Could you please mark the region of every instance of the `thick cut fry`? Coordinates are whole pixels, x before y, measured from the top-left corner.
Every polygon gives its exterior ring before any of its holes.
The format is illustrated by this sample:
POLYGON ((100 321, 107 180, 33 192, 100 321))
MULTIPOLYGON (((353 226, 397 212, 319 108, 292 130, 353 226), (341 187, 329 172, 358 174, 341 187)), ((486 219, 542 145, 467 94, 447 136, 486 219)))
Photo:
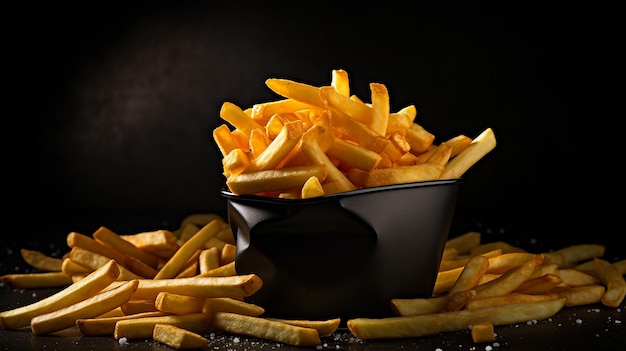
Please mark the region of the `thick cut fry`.
POLYGON ((80 318, 76 320, 76 325, 80 333, 85 336, 113 336, 115 328, 115 325, 118 321, 128 319, 135 319, 149 317, 153 317, 166 316, 167 314, 160 311, 154 312, 147 312, 130 315, 124 315, 107 317, 85 318, 80 318))
POLYGON ((131 298, 138 284, 138 280, 131 280, 115 288, 104 291, 94 296, 52 312, 41 314, 33 318, 30 324, 32 333, 36 335, 44 335, 52 333, 75 326, 76 320, 82 318, 93 318, 120 306, 131 298))
POLYGON ((122 238, 132 243, 139 248, 150 252, 165 260, 169 259, 178 249, 177 238, 171 231, 165 230, 158 230, 154 231, 151 231, 133 234, 121 235, 122 238))
POLYGON ((204 333, 209 331, 211 316, 207 314, 195 313, 196 314, 162 316, 139 318, 127 319, 121 320, 116 323, 113 335, 117 339, 124 337, 128 339, 143 339, 152 338, 155 325, 160 324, 164 324, 176 326, 196 333, 204 333))
POLYGON ((210 248, 202 250, 199 257, 199 267, 200 275, 211 270, 219 267, 219 256, 220 252, 217 247, 210 247, 210 248))
MULTIPOLYGON (((343 95, 334 88, 330 86, 320 88, 319 92, 321 100, 327 108, 333 109, 341 112, 357 121, 366 125, 371 125, 374 119, 372 107, 369 106, 361 102, 349 98, 349 96, 343 95)), ((379 134, 384 135, 384 132, 379 134)))
POLYGON ((373 130, 383 136, 385 136, 389 119, 390 107, 388 88, 383 84, 379 83, 370 83, 372 119, 370 126, 373 130))
POLYGON ((336 318, 324 320, 296 320, 292 319, 270 318, 265 318, 272 321, 276 321, 297 326, 316 329, 320 337, 321 336, 326 336, 330 335, 336 331, 339 326, 341 320, 340 318, 336 318))
POLYGON ((351 168, 348 172, 348 177, 353 183, 363 187, 371 187, 387 185, 428 181, 438 179, 443 170, 444 166, 436 164, 424 163, 426 164, 420 164, 408 166, 400 166, 388 168, 377 168, 369 171, 365 171, 355 168, 351 168))
POLYGON ((213 316, 211 323, 212 327, 226 332, 254 337, 295 346, 317 346, 322 344, 317 330, 313 328, 302 327, 276 321, 272 321, 264 318, 244 315, 226 312, 216 312, 213 316))
POLYGON ((512 292, 525 282, 544 261, 544 255, 536 255, 536 257, 525 263, 504 273, 498 278, 484 284, 476 286, 476 298, 481 298, 493 296, 504 295, 512 292))
POLYGON ((249 138, 250 134, 253 129, 257 129, 264 130, 263 126, 258 123, 245 113, 241 108, 234 104, 229 102, 223 102, 220 112, 220 117, 229 123, 244 134, 247 140, 249 138))
POLYGON ((28 305, 5 311, 0 312, 0 320, 5 329, 17 329, 29 325, 32 319, 36 316, 58 310, 89 298, 95 295, 112 282, 116 280, 120 273, 118 264, 112 260, 105 265, 93 272, 89 274, 79 281, 72 284, 60 291, 48 297, 28 305))
POLYGON ((487 128, 471 141, 473 142, 449 162, 447 164, 441 176, 442 179, 449 179, 460 178, 465 172, 482 158, 495 148, 496 144, 495 134, 491 128, 487 128))
POLYGON ((472 325, 471 334, 472 339, 474 343, 482 343, 493 342, 495 339, 494 328, 493 324, 489 323, 481 323, 479 324, 472 325))
POLYGON ((200 348, 208 344, 208 339, 198 334, 182 328, 166 324, 155 324, 152 337, 153 339, 177 350, 194 349, 200 348))
POLYGON ((485 243, 473 248, 470 251, 470 255, 478 255, 495 250, 500 249, 504 253, 525 253, 526 251, 522 249, 503 241, 493 241, 495 242, 485 243))
POLYGON ((513 291, 525 294, 539 294, 544 293, 552 288, 557 286, 562 283, 562 279, 558 275, 552 274, 545 274, 535 278, 529 279, 524 282, 517 288, 513 291))
POLYGON ((226 297, 221 298, 205 298, 202 308, 202 313, 228 312, 251 316, 261 316, 265 311, 263 307, 237 299, 226 297))
POLYGON ((448 145, 452 148, 452 151, 450 156, 451 158, 456 156, 457 155, 467 147, 471 144, 472 140, 471 138, 465 135, 458 135, 456 136, 451 138, 445 141, 444 143, 448 145))
POLYGON ((213 138, 221 153, 223 157, 224 156, 228 155, 232 150, 237 149, 239 145, 236 139, 232 135, 229 128, 226 124, 222 124, 213 130, 213 138))
POLYGON ((566 298, 566 306, 570 307, 600 303, 605 293, 606 288, 602 285, 587 285, 589 286, 569 287, 555 287, 548 292, 551 294, 556 294, 560 297, 566 298))
POLYGON ((268 119, 276 114, 287 113, 292 113, 296 111, 308 109, 312 108, 312 105, 288 98, 278 100, 253 104, 251 111, 251 118, 255 120, 262 125, 266 124, 268 119))
POLYGON ((343 113, 337 110, 332 110, 330 114, 331 125, 342 134, 342 138, 356 143, 376 153, 381 153, 390 142, 388 139, 374 131, 367 125, 358 121, 343 113))
POLYGON ((321 183, 317 177, 312 177, 307 180, 303 186, 301 191, 300 198, 305 199, 310 198, 319 197, 324 195, 324 190, 321 183))
POLYGON ((562 280, 565 285, 570 286, 596 285, 600 283, 600 279, 595 276, 573 268, 563 268, 559 269, 557 273, 562 280))
POLYGON ((488 269, 486 273, 492 273, 501 274, 506 272, 514 268, 522 265, 536 258, 538 254, 528 253, 523 253, 515 252, 513 253, 509 253, 489 258, 489 265, 488 269))
POLYGON ((326 166, 318 164, 312 165, 287 167, 277 170, 267 170, 236 175, 231 175, 226 182, 229 189, 236 194, 253 194, 267 192, 286 190, 294 188, 300 188, 310 177, 314 176, 322 181, 326 179, 328 172, 326 166))
POLYGON ((284 125, 279 133, 276 137, 258 157, 252 160, 249 166, 244 169, 243 173, 254 172, 263 170, 274 169, 279 165, 297 144, 301 139, 303 132, 303 123, 298 119, 297 121, 289 122, 284 125))
POLYGON ((351 166, 364 170, 370 170, 376 168, 383 158, 380 154, 352 142, 349 142, 339 138, 335 138, 335 140, 326 152, 328 156, 332 157, 351 166))
POLYGON ((605 252, 605 246, 597 244, 576 244, 578 245, 573 245, 554 251, 561 254, 564 256, 564 261, 563 268, 567 268, 572 267, 583 261, 590 260, 594 258, 599 258, 603 256, 605 252))
POLYGON ((159 292, 166 292, 184 295, 200 297, 247 297, 259 290, 263 283, 260 277, 254 274, 241 275, 222 277, 196 277, 163 279, 153 280, 141 279, 133 297, 135 299, 155 299, 159 292))
POLYGON ((68 257, 63 258, 62 267, 62 272, 63 272, 71 276, 78 275, 84 275, 89 273, 93 271, 93 270, 89 268, 79 264, 73 261, 68 257))
POLYGON ((221 229, 222 221, 215 219, 203 226, 195 235, 185 242, 157 273, 154 279, 166 279, 175 277, 181 270, 185 264, 193 255, 202 250, 205 242, 216 235, 221 229))
POLYGON ((67 235, 66 240, 68 245, 71 249, 78 248, 88 251, 107 258, 116 260, 118 264, 122 265, 126 256, 121 252, 111 247, 102 244, 98 242, 93 238, 86 235, 74 232, 72 232, 67 235))
POLYGON ((444 260, 442 259, 439 267, 439 271, 443 271, 465 266, 469 261, 472 257, 481 256, 485 258, 490 258, 498 256, 502 254, 502 249, 495 249, 497 250, 490 251, 483 254, 477 255, 463 256, 463 258, 459 258, 452 260, 444 260))
MULTIPOLYGON (((95 270, 107 264, 112 259, 105 256, 82 248, 78 246, 71 249, 69 258, 74 262, 82 266, 88 267, 92 270, 95 270)), ((117 278, 119 280, 123 280, 138 279, 145 278, 137 274, 122 266, 120 262, 116 260, 119 265, 119 270, 120 272, 117 278)), ((122 262, 124 259, 122 257, 122 262)))
POLYGON ((604 259, 598 258, 593 258, 594 265, 594 269, 602 283, 606 286, 606 291, 601 300, 604 305, 611 307, 618 307, 622 302, 626 294, 626 282, 623 275, 619 272, 617 268, 604 259))
POLYGON ((158 266, 160 258, 146 251, 140 249, 130 242, 123 239, 117 234, 106 227, 102 226, 93 233, 93 238, 98 242, 104 245, 106 245, 128 256, 133 257, 153 268, 158 266))
MULTIPOLYGON (((301 147, 302 151, 309 159, 313 163, 324 167, 327 171, 327 177, 329 181, 335 181, 340 183, 343 192, 357 189, 357 187, 335 166, 324 152, 318 143, 314 139, 313 141, 304 139, 301 147)), ((318 178, 321 182, 326 180, 326 178, 322 179, 318 178)))
POLYGON ((557 294, 540 294, 532 295, 517 293, 514 292, 509 294, 482 298, 475 298, 468 302, 465 307, 469 310, 476 309, 513 304, 526 303, 548 300, 552 300, 560 296, 557 294))
POLYGON ((339 93, 345 96, 350 96, 350 84, 348 74, 346 70, 340 69, 333 69, 331 72, 331 86, 339 93))
POLYGON ((455 293, 472 289, 477 285, 479 280, 483 274, 487 271, 489 264, 488 258, 479 255, 471 257, 467 263, 463 268, 455 283, 450 289, 449 294, 453 294, 455 293))
POLYGON ((10 287, 14 288, 33 289, 42 288, 61 287, 69 285, 73 283, 71 275, 63 272, 43 272, 41 273, 7 274, 0 277, 0 282, 10 287))
POLYGON ((60 272, 62 269, 62 259, 49 256, 39 251, 25 249, 21 249, 20 252, 22 257, 27 264, 36 269, 43 272, 60 272))
POLYGON ((468 329, 469 326, 482 323, 490 323, 495 326, 512 324, 536 320, 542 320, 553 316, 562 309, 565 304, 565 298, 558 298, 550 300, 497 306, 474 310, 465 310, 425 315, 402 317, 391 317, 375 319, 365 318, 355 318, 347 321, 347 326, 353 335, 360 339, 380 339, 418 337, 468 329))
POLYGON ((411 152, 417 155, 426 151, 432 144, 435 138, 435 136, 420 125, 416 123, 412 123, 410 127, 406 130, 405 134, 407 141, 411 146, 411 152))
POLYGON ((443 295, 445 296, 440 296, 428 298, 393 298, 391 301, 391 306, 395 315, 400 316, 405 316, 424 315, 442 312, 448 303, 449 295, 443 295))
POLYGON ((183 315, 184 314, 201 313, 206 298, 200 297, 189 296, 165 292, 160 292, 157 296, 153 304, 159 311, 175 314, 183 315))
POLYGON ((326 107, 320 96, 320 88, 304 83, 294 81, 288 79, 270 78, 265 81, 266 86, 279 95, 317 107, 322 108, 326 107))
POLYGON ((456 249, 458 255, 462 255, 470 253, 473 248, 479 246, 481 242, 481 233, 479 232, 471 231, 455 237, 451 238, 446 241, 445 248, 452 247, 456 249))
POLYGON ((125 315, 131 315, 148 312, 154 312, 158 311, 155 305, 155 300, 141 300, 133 299, 126 302, 120 306, 121 309, 125 315))

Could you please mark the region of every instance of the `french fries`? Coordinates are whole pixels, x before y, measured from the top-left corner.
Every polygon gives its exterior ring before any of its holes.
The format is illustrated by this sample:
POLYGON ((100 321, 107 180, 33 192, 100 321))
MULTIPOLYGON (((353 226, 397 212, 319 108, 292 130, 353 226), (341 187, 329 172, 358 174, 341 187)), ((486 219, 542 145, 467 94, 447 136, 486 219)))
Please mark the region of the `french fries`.
POLYGON ((362 188, 443 179, 459 178, 496 146, 495 133, 488 127, 473 139, 462 134, 436 144, 436 136, 415 121, 417 110, 413 104, 398 110, 392 110, 389 90, 384 84, 376 82, 369 83, 370 94, 368 102, 350 94, 350 81, 346 70, 333 69, 329 85, 316 86, 288 79, 270 78, 265 81, 266 86, 280 97, 278 100, 255 104, 246 110, 230 102, 223 102, 219 116, 226 122, 213 129, 213 138, 222 156, 223 173, 229 190, 235 194, 250 194, 295 199, 315 197, 362 188), (314 178, 320 183, 313 188, 307 181, 314 178))
MULTIPOLYGON (((2 282, 9 286, 42 287, 66 286, 56 294, 26 306, 0 312, 0 329, 18 330, 28 326, 34 335, 61 335, 64 330, 74 327, 84 336, 106 336, 131 340, 150 338, 176 349, 200 348, 208 342, 203 334, 214 331, 247 336, 297 346, 321 346, 322 338, 335 333, 341 320, 292 320, 266 316, 263 307, 245 302, 244 298, 257 292, 264 284, 256 274, 237 275, 234 264, 235 243, 229 226, 219 217, 209 214, 186 217, 177 231, 160 231, 120 235, 100 228, 99 241, 82 234, 70 233, 68 242, 73 245, 61 261, 61 270, 1 276, 2 282), (134 261, 162 273, 161 277, 139 278, 129 269, 109 257, 125 250, 119 240, 124 240, 158 260, 156 268, 151 268, 141 254, 133 254, 134 261)), ((494 341, 494 327, 549 318, 565 307, 599 304, 614 308, 621 306, 626 292, 624 280, 625 260, 611 263, 602 258, 604 246, 592 244, 576 245, 545 253, 531 253, 504 242, 482 243, 480 232, 469 232, 446 241, 433 294, 430 298, 391 299, 392 316, 381 318, 354 318, 347 321, 348 330, 356 337, 362 340, 419 337, 468 329, 475 344, 494 341)), ((45 260, 47 255, 25 251, 29 255, 45 260)))

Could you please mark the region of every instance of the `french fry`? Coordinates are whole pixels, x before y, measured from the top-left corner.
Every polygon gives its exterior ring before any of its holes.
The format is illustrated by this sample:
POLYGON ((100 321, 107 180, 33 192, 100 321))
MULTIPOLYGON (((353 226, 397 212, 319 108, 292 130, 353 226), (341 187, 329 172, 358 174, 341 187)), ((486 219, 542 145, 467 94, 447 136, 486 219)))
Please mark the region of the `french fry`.
POLYGON ((524 283, 544 261, 544 256, 540 254, 534 258, 520 266, 509 270, 497 278, 487 283, 475 287, 476 291, 476 298, 482 298, 492 296, 504 295, 512 292, 524 283))
POLYGON ((566 268, 573 267, 582 261, 591 260, 594 258, 599 258, 603 256, 605 252, 605 246, 597 244, 576 244, 556 250, 556 252, 562 254, 564 257, 564 265, 561 267, 566 268))
POLYGON ((482 236, 480 232, 471 231, 455 237, 448 239, 445 244, 446 249, 451 247, 456 249, 458 255, 469 254, 473 248, 480 245, 482 236))
POLYGON ((251 316, 261 316, 266 311, 263 307, 237 299, 228 297, 217 297, 213 298, 205 298, 202 308, 202 313, 207 313, 211 314, 217 312, 228 312, 251 316))
POLYGON ((444 166, 436 164, 426 163, 408 166, 400 166, 388 168, 378 168, 368 171, 364 171, 357 168, 351 168, 348 172, 348 179, 359 186, 366 187, 371 187, 395 184, 401 184, 406 183, 427 181, 439 179, 444 166))
POLYGON ((198 274, 199 277, 218 277, 231 276, 236 275, 235 265, 235 261, 234 260, 211 270, 198 274))
POLYGON ((211 326, 216 329, 231 333, 249 336, 282 343, 295 346, 317 346, 322 344, 317 329, 306 327, 302 327, 281 322, 269 320, 264 318, 244 315, 226 312, 215 312, 211 320, 211 326))
POLYGON ((201 251, 199 257, 199 269, 201 275, 206 272, 219 267, 219 257, 220 251, 215 247, 211 247, 201 251))
POLYGON ((263 126, 258 123, 249 116, 235 104, 227 102, 223 102, 220 112, 220 117, 231 124, 238 130, 244 134, 246 138, 249 138, 250 134, 253 129, 257 129, 264 130, 263 126))
POLYGON ((405 316, 424 315, 437 313, 443 311, 447 304, 449 299, 449 295, 445 295, 428 298, 391 298, 391 305, 394 315, 401 316, 405 316))
POLYGON ((0 276, 0 283, 4 284, 10 287, 15 288, 32 289, 54 287, 63 287, 72 284, 72 276, 63 272, 42 272, 38 273, 8 274, 0 276))
POLYGON ((324 195, 324 190, 320 181, 317 177, 311 177, 305 182, 303 186, 300 194, 300 198, 304 199, 318 197, 324 195))
POLYGON ((154 326, 152 338, 157 341, 178 350, 193 349, 200 348, 208 344, 208 340, 199 334, 176 326, 165 324, 157 324, 154 326))
MULTIPOLYGON (((332 86, 319 87, 319 94, 322 102, 324 103, 325 107, 339 111, 357 121, 366 125, 370 125, 373 121, 374 117, 374 111, 371 107, 361 102, 349 98, 349 96, 344 95, 339 92, 332 86)), ((383 135, 385 133, 378 133, 383 135)))
POLYGON ((320 337, 327 336, 332 334, 336 331, 339 326, 341 319, 339 318, 335 318, 323 320, 300 320, 290 319, 274 318, 266 317, 267 320, 276 321, 297 326, 316 329, 320 337))
POLYGON ((471 138, 465 135, 461 134, 444 141, 445 144, 449 145, 452 149, 450 157, 453 158, 466 148, 471 144, 472 140, 471 138))
POLYGON ((124 337, 130 340, 135 339, 144 339, 152 337, 155 325, 160 324, 172 325, 178 327, 197 333, 203 333, 208 332, 210 324, 211 316, 207 314, 197 313, 192 314, 160 316, 139 318, 125 319, 117 321, 115 325, 113 336, 117 339, 124 337))
POLYGON ((135 258, 146 265, 152 268, 155 268, 159 265, 160 258, 146 251, 140 249, 130 242, 121 238, 120 236, 104 226, 100 226, 92 235, 96 241, 104 245, 109 246, 125 255, 135 258))
POLYGON ((489 258, 479 255, 471 257, 468 261, 467 264, 463 266, 462 270, 458 277, 449 291, 449 294, 472 289, 478 284, 480 278, 487 270, 489 266, 489 258))
POLYGON ((169 314, 159 311, 154 312, 146 312, 129 315, 123 315, 107 317, 85 318, 80 318, 76 320, 76 325, 80 333, 85 336, 113 336, 116 323, 121 320, 142 318, 147 317, 156 317, 165 316, 169 314))
POLYGON ((264 151, 257 157, 252 160, 249 166, 245 168, 244 173, 273 169, 279 165, 300 140, 303 134, 303 123, 299 120, 286 123, 282 128, 279 134, 270 143, 264 151))
POLYGON ((158 311, 155 305, 155 300, 143 300, 133 299, 126 302, 120 306, 121 309, 125 315, 131 315, 148 312, 154 312, 158 311))
POLYGON ((225 265, 234 262, 236 257, 237 249, 236 245, 226 243, 222 249, 221 251, 220 258, 220 265, 225 265))
POLYGON ((471 325, 482 323, 490 323, 495 326, 519 323, 534 320, 542 320, 553 316, 562 309, 565 304, 565 298, 557 298, 549 300, 505 305, 472 310, 465 310, 424 315, 400 317, 370 318, 355 318, 347 321, 347 327, 354 336, 362 340, 416 337, 439 334, 439 333, 457 331, 466 329, 471 325))
POLYGON ((474 247, 470 250, 470 255, 477 255, 496 250, 500 249, 502 253, 524 253, 528 251, 522 249, 503 241, 494 241, 496 242, 485 243, 478 246, 474 247))
POLYGON ((593 275, 589 274, 577 269, 571 268, 560 268, 557 273, 562 280, 565 285, 570 286, 596 285, 600 283, 600 279, 593 275))
POLYGON ((493 257, 489 258, 489 265, 488 269, 486 273, 494 273, 501 274, 506 272, 514 268, 522 265, 536 258, 538 254, 530 253, 514 252, 512 253, 507 253, 493 257))
POLYGON ((606 286, 606 291, 601 300, 602 304, 611 307, 618 307, 622 302, 626 294, 626 282, 623 275, 619 272, 617 268, 605 260, 597 257, 593 258, 594 265, 594 269, 602 283, 606 286))
POLYGON ((176 276, 184 265, 191 257, 202 249, 206 241, 216 235, 221 228, 221 224, 220 220, 215 219, 203 226, 195 235, 185 242, 157 273, 154 279, 163 279, 172 278, 176 276))
POLYGON ((138 280, 131 280, 118 287, 104 291, 86 299, 54 311, 33 317, 30 323, 31 330, 34 335, 42 335, 51 334, 55 332, 75 326, 76 320, 80 318, 94 318, 121 305, 130 299, 138 284, 138 280))
POLYGON ((62 263, 62 272, 67 274, 71 276, 78 275, 84 275, 89 273, 93 271, 92 269, 81 265, 73 261, 68 257, 64 257, 62 263))
POLYGON ((514 292, 509 294, 473 299, 466 304, 465 308, 469 310, 486 308, 496 306, 502 306, 512 304, 527 303, 554 299, 561 296, 555 293, 551 294, 535 294, 531 295, 514 292))
POLYGON ((177 243, 177 237, 170 230, 158 230, 154 231, 151 231, 133 234, 120 235, 122 238, 130 242, 140 249, 145 250, 154 254, 162 259, 167 260, 179 249, 179 245, 177 243))
POLYGON ((482 343, 493 342, 495 339, 494 328, 493 324, 489 323, 481 323, 479 324, 472 325, 471 332, 471 336, 474 343, 482 343))
POLYGON ((95 295, 112 282, 116 280, 120 273, 118 264, 114 260, 110 260, 107 264, 89 274, 79 281, 72 284, 60 291, 50 296, 28 305, 5 311, 0 312, 0 321, 5 329, 17 329, 29 325, 34 317, 61 309, 89 298, 95 295))
POLYGON ((605 293, 606 289, 603 285, 586 285, 588 286, 566 287, 561 286, 550 289, 547 293, 553 294, 557 294, 559 297, 566 298, 566 306, 570 307, 600 303, 605 293))
POLYGON ((140 279, 139 284, 132 299, 137 299, 154 300, 159 292, 166 292, 184 295, 200 297, 247 297, 259 290, 262 286, 262 281, 259 276, 252 274, 222 277, 194 277, 182 278, 160 279, 148 280, 150 279, 140 279))
POLYGON ((265 84, 273 91, 279 95, 317 107, 322 108, 326 107, 320 96, 320 88, 304 83, 294 81, 288 79, 270 78, 265 81, 265 84))
POLYGON ((545 274, 538 277, 527 280, 517 287, 514 291, 524 294, 541 294, 562 283, 562 279, 558 275, 552 274, 545 274))
POLYGON ((496 144, 496 139, 493 131, 491 128, 487 128, 471 141, 473 142, 449 162, 447 164, 441 176, 442 179, 459 178, 472 166, 479 160, 495 148, 496 144))
MULTIPOLYGON (((70 259, 78 264, 82 266, 87 267, 93 271, 107 264, 112 259, 103 255, 90 251, 79 246, 73 247, 70 252, 70 259)), ((124 267, 118 262, 120 272, 117 278, 119 280, 128 280, 145 278, 131 271, 124 267)), ((120 260, 123 261, 124 257, 120 260)))
POLYGON ((294 188, 300 188, 309 178, 314 176, 321 180, 325 180, 328 172, 326 166, 318 164, 312 164, 314 165, 287 167, 277 170, 267 170, 235 175, 231 175, 226 182, 229 189, 236 194, 252 194, 275 191, 286 190, 294 188))
POLYGON ((200 297, 189 296, 165 292, 159 292, 157 295, 153 303, 156 309, 160 311, 172 314, 184 314, 201 313, 206 298, 200 297))
POLYGON ((20 251, 22 257, 27 264, 36 269, 43 272, 60 272, 62 269, 62 260, 63 259, 49 256, 39 251, 35 250, 30 250, 22 248, 20 251))

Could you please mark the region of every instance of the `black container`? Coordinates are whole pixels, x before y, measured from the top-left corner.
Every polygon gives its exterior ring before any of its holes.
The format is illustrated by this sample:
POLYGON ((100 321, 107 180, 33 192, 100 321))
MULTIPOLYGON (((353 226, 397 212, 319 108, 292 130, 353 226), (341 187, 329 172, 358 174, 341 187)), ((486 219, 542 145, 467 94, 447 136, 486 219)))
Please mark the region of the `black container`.
POLYGON ((287 318, 316 319, 369 317, 374 318, 392 316, 390 300, 394 298, 431 297, 443 251, 448 236, 461 183, 461 179, 453 179, 369 188, 315 198, 298 200, 234 194, 224 188, 221 193, 227 200, 228 219, 237 243, 236 270, 238 274, 255 273, 263 279, 264 286, 245 300, 265 308, 267 316, 287 318))

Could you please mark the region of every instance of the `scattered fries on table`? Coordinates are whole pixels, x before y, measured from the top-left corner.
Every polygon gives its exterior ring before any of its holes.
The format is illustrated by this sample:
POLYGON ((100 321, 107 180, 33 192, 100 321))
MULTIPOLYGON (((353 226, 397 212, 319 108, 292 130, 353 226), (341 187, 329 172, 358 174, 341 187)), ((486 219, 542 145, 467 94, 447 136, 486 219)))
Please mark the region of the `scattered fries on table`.
MULTIPOLYGON (((63 287, 55 294, 32 304, 0 312, 0 328, 16 331, 28 327, 35 335, 49 335, 74 326, 83 336, 106 336, 129 339, 152 339, 176 349, 188 349, 200 347, 209 341, 202 335, 212 331, 247 336, 297 346, 320 346, 323 337, 333 334, 340 325, 340 318, 324 320, 289 320, 266 316, 263 307, 243 301, 262 287, 262 280, 255 275, 238 275, 234 270, 233 250, 236 246, 230 228, 222 218, 213 214, 193 214, 182 220, 179 230, 124 234, 117 234, 103 227, 99 228, 95 237, 76 233, 68 233, 69 252, 61 259, 50 257, 44 253, 25 249, 21 251, 24 261, 38 271, 32 273, 8 274, 0 277, 0 281, 9 287, 24 288, 63 287), (144 265, 129 264, 129 260, 116 261, 123 251, 144 265), (147 265, 158 272, 149 278, 140 275, 147 265), (221 269, 221 274, 206 274, 221 269), (70 254, 80 249, 80 256, 70 254)), ((416 337, 469 329, 473 343, 485 343, 495 340, 494 327, 549 318, 565 307, 599 304, 614 308, 622 305, 626 291, 626 260, 610 262, 603 258, 604 246, 595 244, 573 245, 549 252, 532 253, 505 242, 483 243, 479 232, 469 232, 447 240, 432 296, 428 298, 397 298, 390 301, 390 316, 385 318, 354 318, 345 322, 348 329, 355 337, 364 340, 416 337)))
POLYGON ((369 187, 406 183, 458 178, 497 146, 495 135, 491 128, 487 128, 474 138, 461 134, 446 140, 436 140, 435 135, 416 122, 417 109, 413 104, 396 111, 391 111, 390 94, 385 84, 373 82, 369 84, 371 95, 364 100, 351 93, 348 73, 341 69, 333 69, 329 85, 315 86, 287 79, 269 78, 265 86, 281 97, 274 101, 258 103, 244 109, 230 102, 224 102, 219 115, 225 122, 213 130, 213 138, 222 156, 223 173, 229 190, 236 194, 249 194, 296 199, 308 198, 369 187))

